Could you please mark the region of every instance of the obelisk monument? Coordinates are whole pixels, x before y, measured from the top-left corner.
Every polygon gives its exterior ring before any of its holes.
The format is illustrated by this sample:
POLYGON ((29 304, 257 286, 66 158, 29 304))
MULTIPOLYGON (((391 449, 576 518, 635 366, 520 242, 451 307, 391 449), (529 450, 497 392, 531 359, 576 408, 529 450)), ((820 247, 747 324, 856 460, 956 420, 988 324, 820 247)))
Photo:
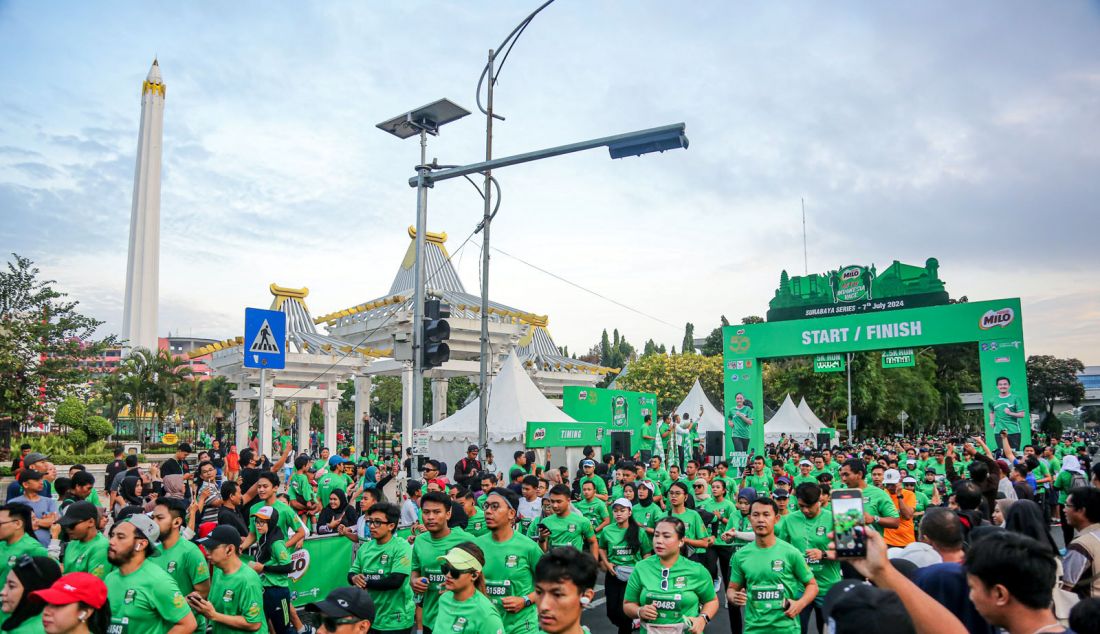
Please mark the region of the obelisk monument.
POLYGON ((158 63, 155 59, 142 86, 142 109, 137 152, 130 226, 123 328, 126 350, 141 347, 155 352, 158 347, 159 257, 161 167, 165 88, 158 63))

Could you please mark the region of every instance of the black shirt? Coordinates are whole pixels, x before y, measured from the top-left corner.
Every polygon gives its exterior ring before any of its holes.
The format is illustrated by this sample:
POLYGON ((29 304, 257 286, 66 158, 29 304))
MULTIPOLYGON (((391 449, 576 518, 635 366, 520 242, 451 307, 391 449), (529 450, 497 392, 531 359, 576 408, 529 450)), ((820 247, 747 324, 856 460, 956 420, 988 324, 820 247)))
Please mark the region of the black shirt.
POLYGON ((244 538, 248 533, 248 527, 238 509, 231 509, 224 506, 219 508, 217 521, 218 525, 228 525, 233 526, 244 538))
POLYGON ((181 475, 185 475, 189 473, 189 466, 185 460, 182 461, 177 458, 173 457, 166 460, 161 464, 160 471, 161 476, 173 475, 177 474, 181 475))
POLYGON ((215 468, 220 470, 224 468, 224 456, 220 449, 211 449, 208 453, 210 462, 215 468))
POLYGON ((109 489, 116 475, 126 469, 124 460, 117 459, 106 466, 104 488, 109 489))

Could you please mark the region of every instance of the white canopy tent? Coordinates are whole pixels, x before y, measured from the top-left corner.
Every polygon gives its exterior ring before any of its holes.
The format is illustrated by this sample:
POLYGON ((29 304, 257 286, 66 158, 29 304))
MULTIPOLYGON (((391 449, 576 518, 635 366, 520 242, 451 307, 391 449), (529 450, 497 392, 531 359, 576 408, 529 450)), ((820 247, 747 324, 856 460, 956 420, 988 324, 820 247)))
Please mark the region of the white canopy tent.
MULTIPOLYGON (((514 353, 504 360, 500 372, 491 382, 489 388, 490 400, 487 421, 489 447, 494 455, 494 462, 504 469, 511 465, 514 451, 525 449, 526 425, 528 421, 545 422, 576 422, 554 405, 539 390, 519 364, 514 353)), ((478 442, 479 403, 481 398, 476 398, 449 417, 429 427, 429 453, 431 457, 447 463, 451 468, 465 456, 467 447, 478 442)))
POLYGON ((798 408, 788 394, 777 412, 765 425, 764 430, 766 443, 778 443, 784 433, 790 438, 802 442, 806 440, 816 441, 816 434, 819 427, 814 426, 802 417, 798 408))
MULTIPOLYGON (((803 419, 806 421, 817 431, 828 427, 828 425, 824 424, 816 415, 809 406, 804 397, 800 401, 797 408, 803 419)), ((831 442, 835 443, 835 435, 830 435, 831 442)))
POLYGON ((724 431, 723 416, 713 405, 705 393, 698 378, 684 400, 672 411, 682 417, 687 414, 699 424, 698 433, 702 434, 708 431, 724 431), (702 406, 703 412, 701 418, 699 412, 702 406))

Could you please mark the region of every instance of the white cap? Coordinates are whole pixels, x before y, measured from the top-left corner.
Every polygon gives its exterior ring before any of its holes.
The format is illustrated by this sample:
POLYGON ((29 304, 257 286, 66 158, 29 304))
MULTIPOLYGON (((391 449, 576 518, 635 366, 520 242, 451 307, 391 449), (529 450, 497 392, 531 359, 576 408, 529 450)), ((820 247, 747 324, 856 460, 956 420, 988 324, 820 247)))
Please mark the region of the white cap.
POLYGON ((813 467, 813 463, 812 463, 808 460, 803 459, 799 462, 799 466, 804 466, 802 465, 813 467))
POLYGON ((916 484, 917 482, 916 478, 915 478, 911 476, 907 476, 902 480, 903 484, 916 484))
POLYGON ((899 470, 893 469, 888 469, 884 472, 883 479, 883 484, 899 484, 901 481, 901 475, 899 470))
POLYGON ((625 498, 620 497, 613 502, 612 506, 620 506, 624 507, 628 509, 632 509, 632 503, 625 498))

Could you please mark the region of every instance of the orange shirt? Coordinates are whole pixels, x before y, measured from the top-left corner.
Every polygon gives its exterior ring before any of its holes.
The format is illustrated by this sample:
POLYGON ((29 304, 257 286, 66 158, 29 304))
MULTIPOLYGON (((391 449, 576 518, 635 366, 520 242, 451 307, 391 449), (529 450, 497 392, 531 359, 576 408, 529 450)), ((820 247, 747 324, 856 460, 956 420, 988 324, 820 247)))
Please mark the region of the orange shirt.
MULTIPOLYGON (((899 527, 895 529, 887 528, 884 531, 884 539, 889 546, 898 547, 903 547, 915 541, 914 523, 912 519, 901 518, 899 527)), ((916 509, 916 500, 914 492, 903 489, 899 485, 897 491, 902 497, 902 501, 912 509, 916 509)), ((887 492, 897 509, 899 506, 897 496, 890 494, 888 490, 887 492)))

